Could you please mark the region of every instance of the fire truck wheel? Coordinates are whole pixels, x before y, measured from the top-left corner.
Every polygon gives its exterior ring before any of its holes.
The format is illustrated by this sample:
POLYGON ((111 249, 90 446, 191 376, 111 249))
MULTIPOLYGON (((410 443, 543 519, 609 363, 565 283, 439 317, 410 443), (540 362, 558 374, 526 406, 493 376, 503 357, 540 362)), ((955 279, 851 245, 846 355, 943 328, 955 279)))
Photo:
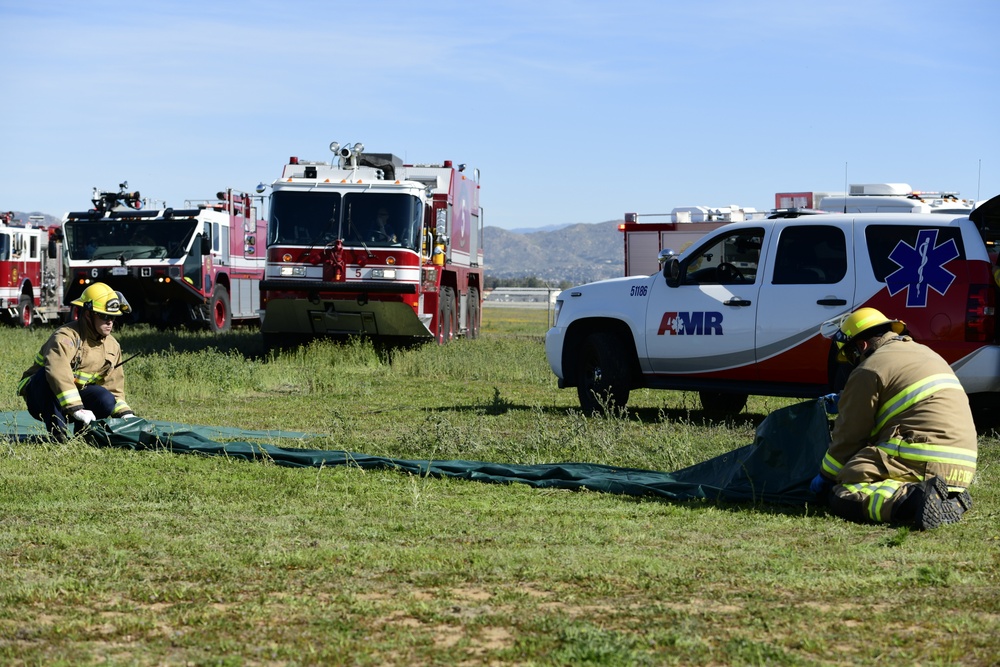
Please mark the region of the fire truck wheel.
POLYGON ((450 331, 449 338, 453 340, 457 337, 459 330, 459 321, 455 290, 450 287, 448 291, 447 305, 449 313, 449 333, 450 331))
POLYGON ((468 306, 467 310, 468 320, 468 330, 467 337, 474 339, 479 337, 481 321, 481 313, 479 297, 479 292, 477 288, 470 288, 468 294, 468 306))
POLYGON ((449 287, 441 287, 439 293, 437 334, 436 336, 438 344, 446 344, 452 340, 454 333, 454 295, 453 290, 449 287))
POLYGON ((19 300, 18 311, 20 325, 25 328, 29 328, 33 325, 34 317, 34 307, 31 298, 27 296, 21 296, 19 300))
POLYGON ((276 354, 281 352, 280 337, 272 333, 261 333, 262 349, 264 357, 269 357, 272 353, 276 354))
POLYGON ((229 331, 231 327, 231 317, 230 300, 227 290, 223 287, 216 285, 210 304, 209 315, 209 326, 212 332, 222 332, 229 331))
POLYGON ((597 332, 589 335, 583 343, 577 369, 579 403, 585 415, 604 415, 624 408, 630 395, 628 364, 619 339, 615 334, 606 332, 597 332))

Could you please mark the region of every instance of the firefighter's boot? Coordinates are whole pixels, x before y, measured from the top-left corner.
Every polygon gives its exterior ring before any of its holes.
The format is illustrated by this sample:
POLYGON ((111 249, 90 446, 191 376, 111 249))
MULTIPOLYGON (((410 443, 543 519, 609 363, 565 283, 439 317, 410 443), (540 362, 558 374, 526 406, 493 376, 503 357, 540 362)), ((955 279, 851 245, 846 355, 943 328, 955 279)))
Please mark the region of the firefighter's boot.
POLYGON ((963 514, 972 507, 972 500, 968 490, 964 490, 959 493, 950 494, 951 502, 956 503, 960 509, 960 514, 963 514))
POLYGON ((965 510, 960 499, 950 499, 947 485, 942 477, 935 476, 912 486, 907 497, 901 504, 894 518, 897 522, 911 525, 919 530, 930 530, 944 525, 958 522, 965 510))

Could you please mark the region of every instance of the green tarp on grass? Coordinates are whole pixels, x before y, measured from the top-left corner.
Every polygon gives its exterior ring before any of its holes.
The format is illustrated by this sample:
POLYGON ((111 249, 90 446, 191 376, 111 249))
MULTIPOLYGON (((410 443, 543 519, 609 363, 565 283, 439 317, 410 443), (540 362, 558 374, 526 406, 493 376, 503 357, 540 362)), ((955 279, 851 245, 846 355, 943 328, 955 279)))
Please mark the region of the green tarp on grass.
MULTIPOLYGON (((147 450, 167 450, 177 453, 218 455, 248 460, 267 460, 281 466, 304 467, 354 466, 365 469, 391 469, 411 474, 460 478, 491 483, 524 483, 537 488, 579 489, 636 496, 657 496, 674 500, 707 499, 740 502, 751 501, 798 505, 816 498, 808 489, 830 441, 828 421, 822 401, 809 401, 777 410, 758 426, 754 442, 696 465, 671 473, 584 463, 522 465, 456 460, 445 461, 390 458, 343 451, 290 448, 250 442, 249 438, 308 437, 306 433, 279 431, 257 431, 156 422, 140 419, 99 421, 88 437, 95 446, 147 450), (241 438, 218 443, 211 438, 241 438)), ((9 438, 22 439, 44 435, 44 427, 24 412, 0 413, 0 433, 5 429, 9 438)))

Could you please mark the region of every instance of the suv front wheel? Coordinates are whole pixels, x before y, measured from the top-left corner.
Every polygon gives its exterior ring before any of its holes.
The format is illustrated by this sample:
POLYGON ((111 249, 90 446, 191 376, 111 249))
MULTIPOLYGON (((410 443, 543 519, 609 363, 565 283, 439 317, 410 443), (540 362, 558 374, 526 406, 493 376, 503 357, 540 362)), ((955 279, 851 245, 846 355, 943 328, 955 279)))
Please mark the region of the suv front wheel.
POLYGON ((601 415, 624 408, 630 395, 628 364, 621 341, 614 333, 598 332, 588 335, 582 346, 578 362, 577 375, 578 381, 577 386, 579 401, 584 413, 589 416, 595 414, 601 415))

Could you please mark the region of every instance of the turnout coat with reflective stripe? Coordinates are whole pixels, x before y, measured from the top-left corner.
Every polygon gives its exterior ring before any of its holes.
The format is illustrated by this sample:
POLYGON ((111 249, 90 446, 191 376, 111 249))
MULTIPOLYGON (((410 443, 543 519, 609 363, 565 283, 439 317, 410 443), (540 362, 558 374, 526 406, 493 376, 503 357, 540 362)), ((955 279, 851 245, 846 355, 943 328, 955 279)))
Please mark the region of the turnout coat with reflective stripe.
POLYGON ((18 386, 19 393, 23 395, 27 382, 41 368, 45 369, 46 379, 64 412, 71 413, 83 407, 79 389, 92 384, 102 385, 113 395, 116 401, 113 414, 117 416, 131 411, 124 398, 124 373, 120 366, 116 367, 121 360, 121 348, 114 336, 99 337, 84 317, 66 324, 56 330, 38 352, 31 367, 25 371, 18 386))
POLYGON ((839 401, 839 412, 832 434, 832 443, 823 461, 823 474, 836 480, 847 462, 864 447, 873 445, 880 451, 913 472, 918 480, 933 475, 944 477, 949 486, 963 488, 969 485, 975 472, 977 456, 977 435, 967 395, 946 361, 929 348, 913 341, 910 337, 888 333, 875 342, 875 350, 850 375, 839 401))

